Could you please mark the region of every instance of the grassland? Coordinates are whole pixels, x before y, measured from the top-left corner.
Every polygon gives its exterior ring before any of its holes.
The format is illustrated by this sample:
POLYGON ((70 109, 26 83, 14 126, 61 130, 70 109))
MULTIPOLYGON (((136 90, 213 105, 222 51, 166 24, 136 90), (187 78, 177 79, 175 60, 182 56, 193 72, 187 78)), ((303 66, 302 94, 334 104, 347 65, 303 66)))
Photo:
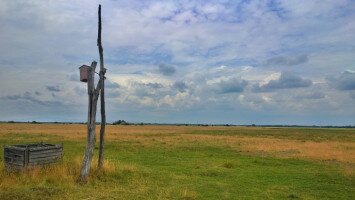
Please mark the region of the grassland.
MULTIPOLYGON (((94 168, 88 183, 84 185, 76 182, 79 173, 81 160, 86 143, 86 127, 82 125, 36 124, 5 124, 0 124, 0 145, 41 141, 64 144, 65 154, 63 162, 55 165, 20 173, 8 173, 0 166, 0 199, 353 199, 355 195, 355 129, 282 128, 238 127, 202 127, 180 126, 107 126, 107 133, 105 173, 100 173, 94 168)), ((0 162, 3 162, 3 148, 1 148, 0 162)))

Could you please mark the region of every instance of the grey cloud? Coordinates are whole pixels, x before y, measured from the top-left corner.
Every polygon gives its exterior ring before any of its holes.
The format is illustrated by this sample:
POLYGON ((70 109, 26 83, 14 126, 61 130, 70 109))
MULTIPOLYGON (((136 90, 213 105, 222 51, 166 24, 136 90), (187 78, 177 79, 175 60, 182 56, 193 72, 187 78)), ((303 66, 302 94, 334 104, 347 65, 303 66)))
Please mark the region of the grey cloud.
POLYGON ((132 82, 132 86, 134 86, 136 88, 141 88, 150 89, 148 88, 155 89, 164 88, 164 86, 162 84, 154 82, 145 83, 137 82, 132 82))
POLYGON ((283 65, 290 66, 302 64, 307 62, 308 60, 308 55, 305 54, 294 57, 288 57, 282 56, 276 57, 269 59, 266 61, 266 65, 279 65, 277 66, 283 65))
POLYGON ((341 74, 341 75, 336 77, 328 78, 328 83, 337 89, 342 91, 349 90, 355 90, 355 72, 347 71, 346 71, 341 74))
POLYGON ((181 92, 185 92, 187 89, 188 88, 186 84, 184 83, 186 82, 181 81, 177 81, 173 84, 173 88, 174 88, 181 92))
POLYGON ((299 95, 297 97, 301 99, 321 99, 325 98, 325 94, 321 92, 317 91, 313 92, 312 92, 299 95))
POLYGON ((108 80, 106 80, 105 82, 105 86, 106 88, 117 89, 115 88, 120 88, 120 85, 118 83, 108 80))
POLYGON ((107 91, 107 94, 106 92, 105 97, 110 98, 116 98, 120 96, 120 92, 118 91, 107 91))
POLYGON ((156 89, 165 87, 161 84, 159 83, 149 83, 145 84, 142 84, 147 87, 156 89))
POLYGON ((282 72, 280 78, 276 80, 270 80, 267 84, 263 85, 261 85, 257 84, 253 86, 253 91, 256 92, 267 92, 272 91, 278 89, 286 89, 299 88, 310 87, 313 83, 312 81, 295 75, 288 72, 282 72))
POLYGON ((108 80, 107 80, 105 84, 105 87, 107 87, 107 92, 106 90, 105 96, 108 98, 116 98, 120 96, 121 96, 120 90, 122 89, 121 85, 118 84, 118 83, 108 80))
POLYGON ((353 92, 350 92, 350 97, 353 99, 355 99, 355 91, 351 91, 353 92))
POLYGON ((46 101, 40 100, 32 96, 33 95, 29 92, 25 92, 24 94, 14 95, 12 95, 1 97, 1 99, 15 101, 24 101, 32 103, 37 104, 44 106, 61 105, 62 105, 62 103, 57 101, 46 101))
POLYGON ((143 75, 146 74, 142 71, 136 71, 131 74, 141 75, 143 75))
POLYGON ((173 75, 176 71, 176 68, 175 70, 174 66, 169 65, 165 64, 160 64, 159 67, 159 72, 164 75, 169 76, 173 75))
POLYGON ((41 94, 41 93, 37 91, 36 90, 35 95, 40 96, 41 94))
POLYGON ((70 81, 80 81, 80 79, 79 74, 75 73, 71 74, 67 76, 70 81))
POLYGON ((226 80, 222 80, 218 83, 215 86, 215 91, 218 93, 223 93, 221 94, 228 93, 234 93, 243 92, 245 88, 248 84, 249 83, 245 80, 243 80, 235 78, 233 78, 226 80))
POLYGON ((75 87, 74 90, 75 93, 80 96, 85 95, 87 95, 87 89, 80 87, 75 87))
POLYGON ((161 95, 165 92, 163 91, 165 88, 163 84, 152 82, 149 83, 133 82, 132 81, 131 85, 134 89, 135 93, 136 96, 141 97, 147 96, 152 97, 161 95))
POLYGON ((60 91, 59 86, 46 86, 46 88, 48 91, 55 92, 60 92, 61 90, 60 91))

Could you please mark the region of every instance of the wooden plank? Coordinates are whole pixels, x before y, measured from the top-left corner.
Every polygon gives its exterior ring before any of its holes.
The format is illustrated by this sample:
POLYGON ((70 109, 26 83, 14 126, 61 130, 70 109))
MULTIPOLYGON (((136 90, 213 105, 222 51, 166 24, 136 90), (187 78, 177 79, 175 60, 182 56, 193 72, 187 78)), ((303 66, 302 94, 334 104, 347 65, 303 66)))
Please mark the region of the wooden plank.
POLYGON ((39 161, 45 161, 54 160, 61 159, 61 156, 51 156, 53 157, 49 157, 35 158, 30 158, 29 163, 31 163, 39 161))
POLYGON ((48 157, 56 155, 61 155, 64 153, 60 152, 53 152, 51 153, 36 154, 32 155, 34 154, 30 154, 29 158, 30 157, 31 158, 44 157, 48 157))
POLYGON ((9 149, 14 150, 23 151, 26 149, 23 147, 9 146, 5 146, 5 149, 9 149))
POLYGON ((19 155, 23 155, 23 150, 22 152, 18 151, 19 152, 15 151, 6 151, 3 153, 8 154, 12 154, 19 155))
POLYGON ((16 157, 18 158, 12 157, 3 157, 7 160, 21 160, 23 162, 24 159, 22 158, 16 157))
POLYGON ((8 164, 12 164, 23 165, 23 161, 13 161, 9 162, 5 162, 8 164))
POLYGON ((44 161, 38 161, 29 163, 29 166, 42 165, 54 163, 58 161, 59 160, 48 160, 44 161))
POLYGON ((63 152, 59 152, 61 151, 57 152, 44 153, 30 154, 30 157, 36 157, 49 156, 54 155, 63 154, 63 152))
POLYGON ((51 150, 34 151, 30 151, 30 155, 33 155, 47 153, 58 152, 62 152, 62 149, 53 149, 51 150))
POLYGON ((59 149, 63 147, 61 146, 57 145, 59 146, 54 146, 40 147, 35 147, 29 148, 31 152, 32 151, 44 150, 59 149))
POLYGON ((46 154, 30 155, 30 159, 39 158, 43 158, 57 156, 62 156, 62 153, 60 152, 56 153, 46 154))
POLYGON ((23 165, 23 161, 17 160, 18 161, 14 160, 10 162, 5 162, 8 164, 14 164, 19 165, 23 165))
POLYGON ((49 160, 53 158, 62 157, 59 155, 53 155, 55 156, 51 156, 41 157, 29 158, 29 162, 37 160, 49 160))
POLYGON ((23 151, 21 154, 17 154, 5 152, 5 154, 3 155, 10 157, 23 157, 23 151))
POLYGON ((21 150, 15 149, 5 148, 4 147, 4 152, 24 152, 21 150))
POLYGON ((8 153, 19 154, 23 154, 23 151, 18 150, 14 149, 4 149, 4 153, 8 153))

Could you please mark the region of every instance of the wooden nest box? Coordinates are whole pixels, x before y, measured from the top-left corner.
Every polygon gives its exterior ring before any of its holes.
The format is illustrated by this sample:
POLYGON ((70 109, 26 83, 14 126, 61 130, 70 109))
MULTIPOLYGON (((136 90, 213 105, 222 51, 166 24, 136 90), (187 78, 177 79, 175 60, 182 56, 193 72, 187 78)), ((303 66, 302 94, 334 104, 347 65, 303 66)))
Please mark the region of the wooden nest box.
POLYGON ((48 164, 56 162, 62 159, 63 153, 63 146, 57 144, 37 143, 34 144, 28 144, 8 145, 4 147, 4 160, 5 168, 9 170, 20 170, 29 167, 48 164))
POLYGON ((83 82, 87 82, 89 74, 90 68, 92 67, 85 65, 81 65, 83 66, 79 67, 80 73, 80 81, 83 82))

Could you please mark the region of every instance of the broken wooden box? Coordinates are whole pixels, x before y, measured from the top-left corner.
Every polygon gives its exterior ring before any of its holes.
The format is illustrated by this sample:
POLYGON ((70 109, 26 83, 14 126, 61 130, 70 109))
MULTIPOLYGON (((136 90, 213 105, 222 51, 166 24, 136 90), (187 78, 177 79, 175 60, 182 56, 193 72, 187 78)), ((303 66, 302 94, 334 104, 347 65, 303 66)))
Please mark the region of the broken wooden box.
POLYGON ((13 169, 17 170, 22 169, 27 167, 31 167, 39 165, 43 165, 53 163, 58 161, 62 159, 63 153, 63 145, 54 144, 40 143, 33 144, 28 144, 8 145, 4 147, 4 160, 6 169, 13 169))

